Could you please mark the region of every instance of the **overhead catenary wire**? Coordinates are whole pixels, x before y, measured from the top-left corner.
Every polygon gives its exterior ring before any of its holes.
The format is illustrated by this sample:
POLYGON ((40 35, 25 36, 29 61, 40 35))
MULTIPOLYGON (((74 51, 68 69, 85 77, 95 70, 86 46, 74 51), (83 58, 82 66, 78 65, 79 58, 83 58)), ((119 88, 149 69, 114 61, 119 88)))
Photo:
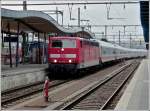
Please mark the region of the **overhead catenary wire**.
MULTIPOLYGON (((139 4, 139 1, 132 1, 128 2, 130 1, 126 2, 127 1, 123 2, 111 2, 113 1, 109 2, 111 1, 108 1, 104 2, 71 2, 73 3, 67 2, 63 2, 59 3, 61 2, 46 3, 27 3, 27 5, 33 5, 31 6, 38 5, 36 6, 41 5, 66 5, 70 4, 77 5, 85 5, 83 4, 90 5, 94 4, 92 5, 97 4, 111 4, 109 3, 114 4, 139 4)), ((22 4, 20 3, 9 4, 8 2, 7 4, 5 3, 0 4, 3 6, 22 6, 22 4)))

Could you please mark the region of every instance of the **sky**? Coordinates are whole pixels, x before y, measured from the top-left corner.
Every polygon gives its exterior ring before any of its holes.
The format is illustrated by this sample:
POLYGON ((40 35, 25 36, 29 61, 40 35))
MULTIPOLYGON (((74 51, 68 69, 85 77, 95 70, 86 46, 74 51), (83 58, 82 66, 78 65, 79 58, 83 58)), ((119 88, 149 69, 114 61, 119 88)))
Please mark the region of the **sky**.
MULTIPOLYGON (((106 4, 101 4, 95 5, 86 5, 86 10, 85 7, 84 9, 85 5, 72 5, 72 9, 71 16, 76 19, 78 18, 78 9, 80 6, 81 18, 82 19, 90 20, 89 21, 90 26, 91 25, 123 25, 127 24, 134 25, 141 25, 140 16, 140 4, 110 4, 112 5, 108 4, 106 7, 106 4), (109 17, 114 18, 125 18, 123 19, 116 19, 108 20, 107 18, 107 14, 108 6, 110 6, 109 9, 110 7, 109 17)), ((70 6, 66 5, 60 6, 61 5, 56 5, 52 6, 52 5, 41 6, 37 5, 39 6, 27 6, 27 9, 30 10, 56 10, 56 8, 57 6, 59 11, 60 10, 64 12, 64 25, 77 25, 78 21, 76 20, 70 20, 69 7, 71 7, 71 4, 70 6)), ((67 0, 43 0, 27 0, 27 3, 50 3, 67 2, 71 2, 69 3, 76 2, 85 2, 83 3, 92 2, 98 2, 98 0, 67 0)), ((110 35, 119 35, 119 29, 120 31, 122 40, 129 40, 129 36, 122 36, 124 33, 123 34, 124 28, 122 27, 108 27, 107 30, 107 34, 110 35)), ((131 34, 136 35, 143 35, 143 32, 142 27, 126 27, 126 34, 129 35, 131 34)), ((100 33, 100 34, 96 36, 101 37, 102 37, 102 33, 106 32, 104 27, 92 27, 91 31, 100 33)), ((24 1, 22 0, 2 0, 2 4, 13 3, 21 3, 24 1)), ((15 10, 21 10, 23 9, 22 6, 2 6, 2 8, 5 8, 15 10)), ((136 37, 136 40, 143 40, 143 36, 137 36, 133 36, 134 39, 136 37)), ((81 25, 85 25, 88 24, 87 22, 81 22, 81 25)), ((59 16, 59 21, 58 21, 61 25, 61 16, 59 16)), ((56 19, 56 15, 49 15, 51 16, 55 19, 56 19)), ((108 36, 108 39, 112 40, 112 36, 108 36)), ((104 0, 107 1, 114 1, 112 0, 104 0)), ((124 1, 122 0, 117 0, 120 1, 124 1)), ((103 1, 101 0, 99 0, 99 1, 103 1)), ((128 0, 123 0, 126 1, 128 0)), ((129 0, 132 1, 134 0, 129 0)))

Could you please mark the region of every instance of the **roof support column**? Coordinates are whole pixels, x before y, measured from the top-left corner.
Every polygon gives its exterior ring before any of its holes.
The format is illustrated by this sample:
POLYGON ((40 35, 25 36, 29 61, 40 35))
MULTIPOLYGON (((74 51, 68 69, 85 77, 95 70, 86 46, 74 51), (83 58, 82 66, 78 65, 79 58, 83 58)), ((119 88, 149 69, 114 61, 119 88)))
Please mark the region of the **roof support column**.
POLYGON ((25 48, 26 42, 25 44, 26 40, 26 35, 23 31, 22 37, 23 37, 22 50, 22 59, 23 65, 25 61, 25 56, 24 58, 25 54, 25 48))
POLYGON ((32 43, 34 40, 34 32, 32 32, 32 43))
POLYGON ((5 63, 6 58, 7 57, 2 54, 4 52, 2 51, 4 47, 4 32, 2 31, 1 35, 2 33, 2 44, 1 48, 2 46, 1 51, 1 64, 4 63, 5 63))
POLYGON ((43 49, 44 47, 43 52, 43 63, 47 63, 45 62, 46 60, 46 33, 44 33, 44 45, 43 49))
POLYGON ((38 34, 38 47, 39 51, 37 52, 39 52, 38 57, 38 64, 42 63, 41 62, 41 55, 40 46, 40 42, 39 31, 38 34))
POLYGON ((4 46, 4 32, 2 30, 2 49, 4 46))
POLYGON ((29 34, 27 32, 27 39, 26 43, 28 44, 29 40, 29 34))
POLYGON ((8 21, 7 28, 8 26, 8 31, 9 43, 9 52, 10 64, 11 69, 12 67, 12 59, 11 46, 11 38, 10 27, 10 23, 8 21))
POLYGON ((18 55, 19 50, 18 52, 19 46, 19 25, 20 25, 18 21, 17 23, 17 42, 16 55, 16 67, 18 67, 19 59, 19 53, 18 55))
MULTIPOLYGON (((32 63, 31 58, 32 53, 30 49, 29 40, 29 33, 26 33, 26 47, 27 49, 25 54, 27 54, 25 55, 29 57, 27 61, 29 62, 27 63, 32 63)), ((26 59, 27 59, 27 58, 26 57, 26 59)))

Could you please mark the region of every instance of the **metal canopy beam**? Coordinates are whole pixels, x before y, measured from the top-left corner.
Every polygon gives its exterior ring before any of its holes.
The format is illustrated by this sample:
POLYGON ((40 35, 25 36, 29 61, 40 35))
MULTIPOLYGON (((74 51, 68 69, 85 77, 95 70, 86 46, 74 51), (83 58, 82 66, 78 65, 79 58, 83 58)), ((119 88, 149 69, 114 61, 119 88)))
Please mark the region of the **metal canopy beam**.
POLYGON ((33 31, 37 32, 41 32, 41 31, 35 28, 22 20, 18 19, 14 19, 17 21, 18 21, 28 27, 33 31))

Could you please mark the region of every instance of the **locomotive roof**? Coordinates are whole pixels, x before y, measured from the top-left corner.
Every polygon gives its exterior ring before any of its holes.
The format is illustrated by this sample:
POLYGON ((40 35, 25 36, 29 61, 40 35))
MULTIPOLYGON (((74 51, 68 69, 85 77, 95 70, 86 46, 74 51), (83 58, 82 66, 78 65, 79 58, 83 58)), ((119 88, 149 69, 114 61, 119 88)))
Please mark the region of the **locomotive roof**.
POLYGON ((75 37, 65 36, 59 36, 55 37, 51 37, 52 40, 53 38, 56 39, 75 39, 84 40, 91 41, 91 39, 87 39, 79 37, 75 37))
POLYGON ((53 39, 79 39, 81 37, 76 37, 64 36, 57 36, 55 37, 50 37, 51 39, 55 38, 53 39))

